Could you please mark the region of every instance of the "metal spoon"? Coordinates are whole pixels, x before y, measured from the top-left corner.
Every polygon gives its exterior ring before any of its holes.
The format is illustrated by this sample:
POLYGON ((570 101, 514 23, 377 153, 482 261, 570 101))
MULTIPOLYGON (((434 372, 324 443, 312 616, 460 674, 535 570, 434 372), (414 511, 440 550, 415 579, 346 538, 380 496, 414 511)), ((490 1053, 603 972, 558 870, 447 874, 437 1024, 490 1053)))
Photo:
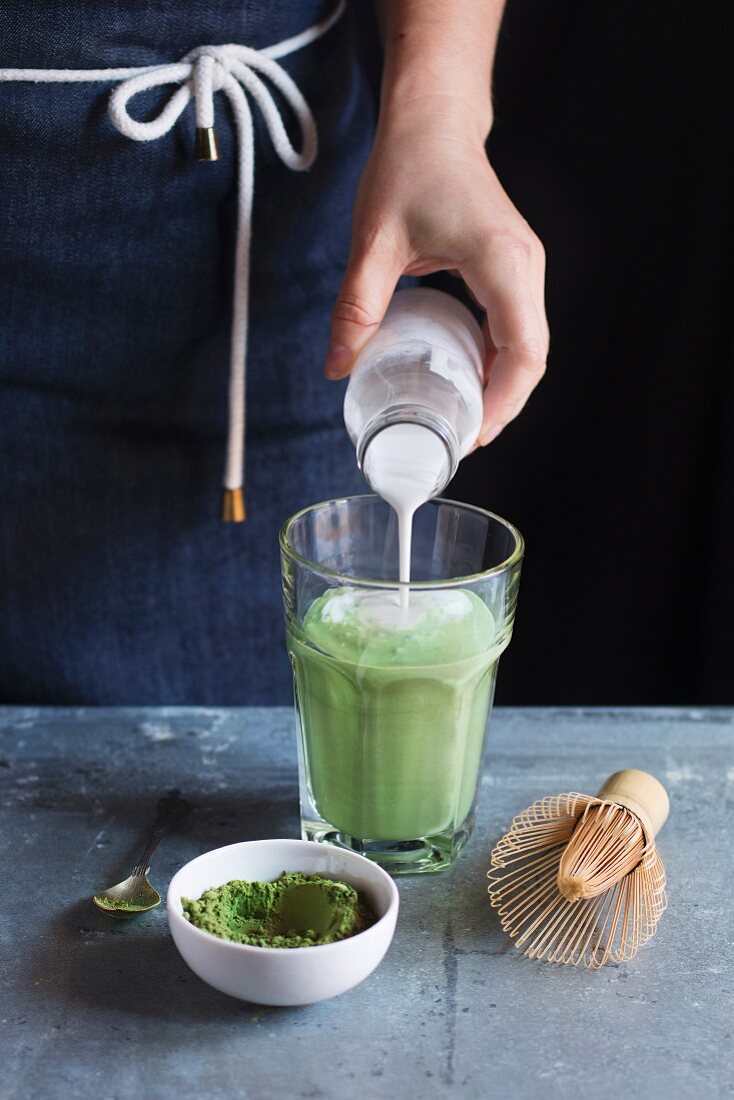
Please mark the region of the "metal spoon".
POLYGON ((189 805, 181 798, 179 790, 173 790, 159 800, 157 817, 153 825, 147 845, 141 857, 135 864, 128 878, 94 896, 92 900, 100 910, 118 917, 129 917, 149 910, 160 904, 161 896, 148 880, 151 857, 164 836, 169 833, 189 809, 189 805))

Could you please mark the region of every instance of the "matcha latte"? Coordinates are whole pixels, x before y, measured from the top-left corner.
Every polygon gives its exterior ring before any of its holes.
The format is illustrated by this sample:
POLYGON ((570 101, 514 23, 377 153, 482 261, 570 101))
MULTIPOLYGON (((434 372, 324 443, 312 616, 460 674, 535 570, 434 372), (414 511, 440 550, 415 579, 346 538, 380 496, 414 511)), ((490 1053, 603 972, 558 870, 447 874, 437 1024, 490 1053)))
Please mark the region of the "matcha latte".
POLYGON ((509 639, 506 634, 499 645, 493 616, 479 596, 464 588, 414 590, 406 607, 395 591, 346 587, 329 589, 312 603, 297 631, 290 627, 288 640, 294 666, 302 733, 302 753, 312 801, 318 815, 332 826, 342 840, 404 842, 454 836, 471 812, 477 785, 499 655, 509 639))
POLYGON ((452 864, 470 835, 499 657, 512 638, 523 551, 523 538, 510 523, 473 506, 435 499, 418 508, 413 521, 410 583, 397 582, 400 532, 394 509, 377 495, 330 500, 304 509, 286 521, 280 535, 284 607, 289 652, 295 681, 302 838, 338 844, 377 861, 392 874, 434 872, 452 864))

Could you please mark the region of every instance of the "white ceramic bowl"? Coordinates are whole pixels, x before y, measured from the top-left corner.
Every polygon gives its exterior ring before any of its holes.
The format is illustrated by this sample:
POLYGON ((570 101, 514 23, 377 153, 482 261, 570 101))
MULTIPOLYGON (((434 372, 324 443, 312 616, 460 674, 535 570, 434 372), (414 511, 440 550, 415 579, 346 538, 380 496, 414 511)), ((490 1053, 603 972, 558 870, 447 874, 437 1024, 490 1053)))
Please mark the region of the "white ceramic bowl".
POLYGON ((237 843, 207 852, 183 866, 172 879, 167 894, 168 919, 174 941, 185 962, 203 980, 220 991, 243 1000, 266 1005, 292 1006, 313 1003, 338 995, 362 982, 380 964, 392 939, 398 914, 399 897, 396 885, 382 868, 360 855, 327 844, 285 839, 275 839, 237 843), (181 898, 198 899, 204 891, 235 879, 273 881, 284 871, 316 873, 344 881, 365 894, 378 920, 364 932, 332 944, 298 948, 265 948, 229 942, 195 927, 184 917, 181 898))

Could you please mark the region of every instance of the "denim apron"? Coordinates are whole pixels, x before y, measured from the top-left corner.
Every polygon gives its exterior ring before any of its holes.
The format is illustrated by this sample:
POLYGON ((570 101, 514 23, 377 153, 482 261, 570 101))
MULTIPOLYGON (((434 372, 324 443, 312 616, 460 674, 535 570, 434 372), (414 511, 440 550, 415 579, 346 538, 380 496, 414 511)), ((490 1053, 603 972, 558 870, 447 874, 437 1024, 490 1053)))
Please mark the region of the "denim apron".
MULTIPOLYGON (((373 134, 373 97, 356 61, 348 12, 321 37, 279 61, 305 98, 318 128, 318 154, 309 172, 292 171, 280 161, 254 103, 254 192, 250 262, 246 453, 248 519, 243 523, 221 523, 218 506, 226 439, 232 285, 237 218, 237 135, 225 97, 214 96, 219 160, 206 164, 193 161, 196 120, 193 107, 184 111, 169 132, 153 141, 131 141, 114 128, 106 111, 114 82, 54 83, 23 81, 0 83, 0 296, 0 701, 25 703, 234 705, 285 703, 292 697, 280 601, 278 529, 288 515, 313 501, 360 490, 361 481, 340 414, 344 388, 322 378, 329 314, 346 261, 352 198, 373 134)), ((0 68, 91 69, 168 65, 202 45, 235 43, 260 50, 298 34, 334 10, 336 0, 142 5, 126 0, 103 6, 42 0, 32 8, 11 0, 0 18, 0 68)), ((129 109, 141 121, 157 117, 175 90, 168 86, 146 90, 129 109)), ((298 145, 295 121, 276 91, 273 96, 291 141, 298 145)))

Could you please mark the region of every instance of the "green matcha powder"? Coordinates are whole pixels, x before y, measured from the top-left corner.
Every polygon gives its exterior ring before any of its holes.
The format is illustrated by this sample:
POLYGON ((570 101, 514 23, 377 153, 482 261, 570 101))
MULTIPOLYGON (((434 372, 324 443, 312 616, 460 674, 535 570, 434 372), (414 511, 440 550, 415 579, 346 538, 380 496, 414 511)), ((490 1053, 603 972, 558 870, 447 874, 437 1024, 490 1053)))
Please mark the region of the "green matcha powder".
POLYGON ((115 910, 134 913, 145 911, 151 907, 148 905, 142 905, 119 897, 100 895, 95 895, 93 899, 96 902, 103 908, 110 910, 115 910))
POLYGON ((184 916, 196 927, 228 941, 262 947, 289 948, 313 946, 336 942, 363 931, 375 922, 375 917, 367 901, 350 885, 319 876, 293 872, 283 872, 277 880, 270 882, 235 880, 204 892, 197 901, 182 898, 184 916))

